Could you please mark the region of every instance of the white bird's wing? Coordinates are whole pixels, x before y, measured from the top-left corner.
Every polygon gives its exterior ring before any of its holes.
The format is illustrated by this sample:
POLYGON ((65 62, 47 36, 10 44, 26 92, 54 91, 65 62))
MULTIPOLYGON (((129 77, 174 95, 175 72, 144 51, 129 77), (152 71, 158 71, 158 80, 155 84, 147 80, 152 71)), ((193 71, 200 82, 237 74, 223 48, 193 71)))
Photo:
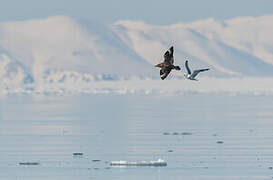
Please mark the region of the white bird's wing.
POLYGON ((192 75, 190 76, 193 78, 195 78, 199 73, 204 71, 208 71, 210 69, 197 69, 199 70, 194 70, 192 75))
POLYGON ((191 71, 188 65, 188 60, 187 61, 186 59, 185 66, 187 70, 188 74, 191 74, 191 71))

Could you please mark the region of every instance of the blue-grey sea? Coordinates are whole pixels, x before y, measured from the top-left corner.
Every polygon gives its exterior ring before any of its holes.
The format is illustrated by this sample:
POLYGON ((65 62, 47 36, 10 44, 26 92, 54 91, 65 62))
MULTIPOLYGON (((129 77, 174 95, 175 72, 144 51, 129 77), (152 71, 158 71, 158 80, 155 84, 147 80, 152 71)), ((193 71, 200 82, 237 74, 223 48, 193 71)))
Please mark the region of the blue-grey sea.
POLYGON ((183 179, 192 180, 217 180, 221 179, 244 180, 273 179, 273 95, 267 95, 212 93, 187 93, 180 95, 124 94, 110 94, 87 94, 56 96, 52 95, 8 95, 0 98, 0 180, 7 180, 108 180, 179 180, 183 179), (112 167, 108 162, 117 160, 136 161, 145 161, 156 160, 160 158, 167 162, 167 167, 112 167), (25 162, 37 162, 39 165, 19 165, 25 162), (75 152, 84 154, 81 156, 74 156, 75 152))

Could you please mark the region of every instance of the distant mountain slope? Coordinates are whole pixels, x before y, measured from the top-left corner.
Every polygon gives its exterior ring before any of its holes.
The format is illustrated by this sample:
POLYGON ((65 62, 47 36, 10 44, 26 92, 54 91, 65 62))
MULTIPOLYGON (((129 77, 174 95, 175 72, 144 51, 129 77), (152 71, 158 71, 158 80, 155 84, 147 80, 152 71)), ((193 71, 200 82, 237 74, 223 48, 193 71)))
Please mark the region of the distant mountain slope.
POLYGON ((33 79, 29 72, 25 69, 25 67, 21 64, 14 58, 8 53, 3 49, 0 46, 0 82, 3 84, 9 84, 28 83, 32 83, 33 81, 33 79))
POLYGON ((255 56, 268 63, 273 64, 273 38, 272 34, 273 28, 272 19, 273 21, 273 15, 265 15, 267 16, 253 17, 240 17, 220 22, 213 19, 202 20, 188 24, 186 26, 195 30, 202 34, 212 41, 219 41, 232 47, 255 56))
MULTIPOLYGON (((210 38, 209 30, 213 31, 213 30, 216 25, 212 26, 209 22, 205 27, 204 23, 190 24, 178 24, 167 26, 155 26, 146 24, 142 22, 124 21, 119 21, 114 25, 114 29, 127 44, 127 45, 132 47, 141 57, 153 64, 161 58, 162 54, 158 54, 157 52, 162 52, 170 45, 174 44, 175 50, 176 62, 183 65, 185 57, 190 57, 190 63, 194 65, 203 66, 209 66, 214 70, 209 73, 209 75, 244 76, 264 76, 273 75, 273 67, 269 60, 267 61, 263 60, 253 52, 243 50, 232 44, 223 40, 218 40, 221 38, 210 38)), ((244 34, 244 31, 230 32, 231 34, 244 34)), ((221 37, 220 33, 214 36, 221 37)), ((271 29, 273 32, 273 25, 271 29)))
POLYGON ((151 76, 152 74, 150 65, 122 42, 116 34, 111 31, 108 27, 91 21, 82 21, 68 17, 59 16, 46 19, 17 22, 0 23, 0 44, 4 49, 15 57, 33 76, 36 81, 45 78, 45 75, 57 73, 60 75, 60 71, 71 72, 86 73, 99 76, 103 75, 112 78, 117 76, 121 76, 125 78, 129 76, 151 76))
MULTIPOLYGON (((58 82, 87 82, 95 80, 129 79, 134 78, 158 78, 158 69, 152 66, 163 60, 163 54, 173 44, 175 48, 175 64, 184 66, 185 57, 189 57, 191 68, 211 67, 211 70, 203 76, 222 76, 226 77, 239 76, 273 76, 273 34, 272 16, 255 17, 243 17, 219 22, 213 19, 209 19, 190 23, 182 23, 166 26, 156 26, 134 21, 120 21, 114 24, 107 26, 94 21, 77 19, 64 16, 51 17, 46 19, 0 23, 0 82, 19 82, 23 83, 30 82, 47 82, 51 83, 58 82)), ((182 71, 171 73, 182 76, 182 71)))

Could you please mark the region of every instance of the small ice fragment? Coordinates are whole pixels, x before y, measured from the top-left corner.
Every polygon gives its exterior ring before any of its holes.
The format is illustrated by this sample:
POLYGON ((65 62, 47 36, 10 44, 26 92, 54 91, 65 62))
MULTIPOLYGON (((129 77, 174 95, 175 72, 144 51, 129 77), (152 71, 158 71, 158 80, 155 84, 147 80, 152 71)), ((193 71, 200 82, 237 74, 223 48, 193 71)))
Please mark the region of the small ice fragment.
POLYGON ((19 165, 39 165, 39 163, 37 162, 20 162, 19 165))
POLYGON ((121 161, 123 160, 117 161, 111 161, 110 165, 113 166, 167 166, 167 162, 163 161, 165 160, 159 159, 156 161, 145 161, 135 162, 121 161))
POLYGON ((168 152, 173 152, 173 150, 168 150, 168 152))
POLYGON ((225 142, 221 141, 217 141, 218 144, 223 144, 225 142))
POLYGON ((181 135, 192 135, 192 133, 188 132, 185 132, 181 133, 181 135))
POLYGON ((163 135, 170 135, 170 133, 166 132, 164 132, 163 135))
POLYGON ((99 162, 101 161, 97 159, 95 159, 91 161, 95 162, 99 162))
POLYGON ((72 154, 75 156, 82 156, 84 154, 80 152, 76 152, 72 154))

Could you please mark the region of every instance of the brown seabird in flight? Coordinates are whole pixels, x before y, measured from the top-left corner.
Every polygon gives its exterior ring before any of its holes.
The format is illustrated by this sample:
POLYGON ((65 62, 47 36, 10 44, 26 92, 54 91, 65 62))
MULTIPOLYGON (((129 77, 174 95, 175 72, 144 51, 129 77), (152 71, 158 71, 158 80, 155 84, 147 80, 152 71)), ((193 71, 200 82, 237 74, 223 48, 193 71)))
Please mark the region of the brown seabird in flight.
POLYGON ((173 54, 174 50, 173 46, 171 46, 168 51, 165 52, 164 57, 164 62, 163 62, 159 64, 155 65, 155 67, 157 67, 161 68, 160 71, 160 76, 163 81, 168 75, 171 71, 173 69, 178 70, 182 69, 178 66, 175 66, 173 65, 174 61, 173 54))

